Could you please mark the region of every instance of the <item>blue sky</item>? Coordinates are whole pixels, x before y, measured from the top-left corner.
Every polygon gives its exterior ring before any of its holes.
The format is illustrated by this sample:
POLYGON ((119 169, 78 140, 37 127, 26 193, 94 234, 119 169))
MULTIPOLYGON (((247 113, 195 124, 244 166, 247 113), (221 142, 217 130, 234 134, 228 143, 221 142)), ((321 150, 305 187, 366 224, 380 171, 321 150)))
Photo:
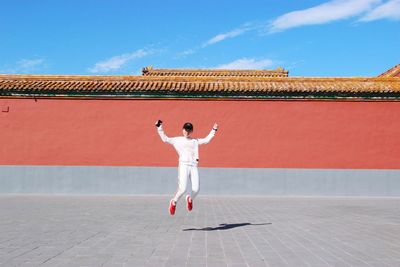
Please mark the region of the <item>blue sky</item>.
POLYGON ((156 68, 214 68, 237 69, 274 69, 280 66, 289 69, 289 76, 375 76, 400 62, 400 0, 342 0, 324 1, 310 0, 304 1, 282 0, 229 1, 225 0, 204 1, 172 0, 168 1, 88 0, 24 0, 3 0, 0 18, 1 31, 0 44, 0 73, 33 74, 124 75, 139 75, 142 68, 150 65, 156 68))

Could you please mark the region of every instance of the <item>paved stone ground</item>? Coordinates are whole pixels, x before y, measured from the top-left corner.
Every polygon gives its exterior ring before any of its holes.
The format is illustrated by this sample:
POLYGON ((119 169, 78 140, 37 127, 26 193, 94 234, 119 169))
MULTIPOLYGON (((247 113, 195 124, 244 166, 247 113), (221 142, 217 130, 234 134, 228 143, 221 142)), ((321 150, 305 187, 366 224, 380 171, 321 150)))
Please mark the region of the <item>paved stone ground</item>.
POLYGON ((400 266, 400 198, 292 198, 246 197, 216 197, 200 196, 195 203, 195 209, 190 213, 186 211, 183 202, 179 203, 176 216, 172 217, 167 213, 168 197, 164 196, 54 196, 0 195, 0 266, 194 266, 390 266, 400 266))

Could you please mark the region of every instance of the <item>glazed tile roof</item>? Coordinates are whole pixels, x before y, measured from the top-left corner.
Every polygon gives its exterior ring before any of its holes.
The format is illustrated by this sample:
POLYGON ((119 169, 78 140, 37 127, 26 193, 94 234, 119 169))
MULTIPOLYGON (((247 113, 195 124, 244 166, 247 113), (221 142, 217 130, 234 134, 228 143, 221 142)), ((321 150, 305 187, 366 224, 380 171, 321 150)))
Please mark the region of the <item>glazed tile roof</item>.
POLYGON ((386 76, 374 77, 326 78, 304 77, 266 77, 230 76, 226 77, 216 76, 158 76, 154 75, 132 76, 66 76, 34 75, 0 75, 0 97, 63 97, 114 98, 186 98, 263 99, 271 98, 286 99, 330 99, 347 98, 352 99, 357 98, 366 99, 389 99, 400 100, 400 79, 386 76))
POLYGON ((399 64, 395 66, 383 73, 378 76, 379 77, 396 77, 400 78, 400 64, 399 64))
POLYGON ((143 76, 155 76, 182 77, 288 77, 288 71, 280 67, 275 70, 234 70, 212 69, 155 69, 151 66, 149 67, 143 68, 142 73, 143 76))

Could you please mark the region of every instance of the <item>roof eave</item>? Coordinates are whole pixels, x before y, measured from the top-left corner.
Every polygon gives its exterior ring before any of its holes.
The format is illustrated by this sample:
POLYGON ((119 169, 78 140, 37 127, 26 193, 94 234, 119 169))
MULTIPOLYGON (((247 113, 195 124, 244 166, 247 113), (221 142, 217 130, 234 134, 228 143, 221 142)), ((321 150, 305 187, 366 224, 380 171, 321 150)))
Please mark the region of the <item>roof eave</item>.
POLYGON ((152 92, 138 91, 139 92, 123 93, 112 93, 112 94, 104 92, 90 93, 84 92, 64 93, 60 92, 56 93, 18 92, 0 92, 0 98, 28 98, 39 99, 44 98, 95 99, 170 99, 213 100, 344 100, 363 101, 367 100, 374 101, 400 101, 400 92, 326 92, 317 91, 315 92, 271 92, 263 93, 255 92, 249 93, 231 92, 223 93, 201 92, 181 93, 177 92, 163 91, 152 92))

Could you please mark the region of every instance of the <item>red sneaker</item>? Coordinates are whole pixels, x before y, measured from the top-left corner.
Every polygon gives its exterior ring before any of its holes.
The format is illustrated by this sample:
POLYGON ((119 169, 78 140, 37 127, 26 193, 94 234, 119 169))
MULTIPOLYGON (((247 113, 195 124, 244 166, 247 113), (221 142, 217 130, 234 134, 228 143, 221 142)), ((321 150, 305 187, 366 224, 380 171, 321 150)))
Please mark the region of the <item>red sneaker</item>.
POLYGON ((187 205, 188 212, 189 211, 191 211, 193 207, 193 202, 190 196, 188 194, 186 197, 187 205))
POLYGON ((169 209, 170 215, 174 215, 175 214, 176 204, 172 199, 170 202, 169 209))

